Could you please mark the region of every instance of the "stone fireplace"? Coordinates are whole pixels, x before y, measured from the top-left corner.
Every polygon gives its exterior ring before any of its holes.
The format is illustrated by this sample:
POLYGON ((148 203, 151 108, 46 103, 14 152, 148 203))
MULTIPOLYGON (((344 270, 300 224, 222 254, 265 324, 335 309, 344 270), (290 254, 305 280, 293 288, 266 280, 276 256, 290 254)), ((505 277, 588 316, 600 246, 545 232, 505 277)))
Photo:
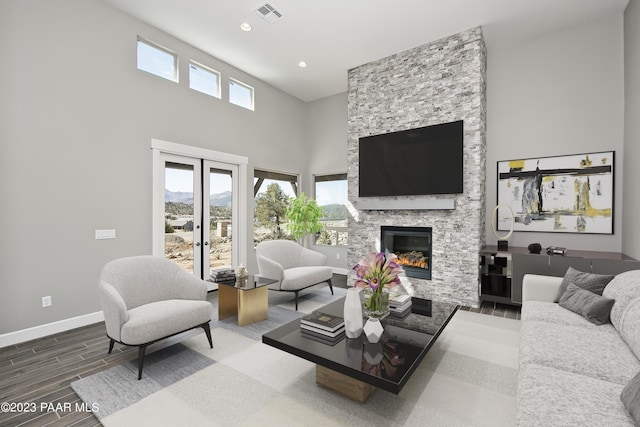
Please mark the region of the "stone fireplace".
MULTIPOLYGON (((380 236, 382 227, 431 228, 431 246, 428 263, 428 277, 403 277, 404 288, 415 296, 474 306, 479 305, 478 286, 478 253, 485 240, 485 183, 486 167, 485 110, 486 53, 481 29, 478 27, 353 69, 348 71, 348 194, 354 208, 349 223, 348 265, 353 265, 368 252, 381 250, 385 237, 380 236), (359 138, 369 136, 456 121, 463 120, 463 193, 457 194, 414 196, 359 197, 359 138)), ((353 284, 356 276, 350 271, 349 284, 353 284)))

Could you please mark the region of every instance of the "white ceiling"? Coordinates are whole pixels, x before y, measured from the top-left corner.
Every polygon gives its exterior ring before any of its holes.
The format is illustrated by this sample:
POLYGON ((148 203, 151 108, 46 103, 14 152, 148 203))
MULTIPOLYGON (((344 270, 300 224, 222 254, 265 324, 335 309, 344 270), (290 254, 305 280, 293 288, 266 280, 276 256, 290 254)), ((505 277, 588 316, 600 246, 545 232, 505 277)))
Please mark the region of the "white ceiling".
POLYGON ((323 0, 111 0, 101 0, 304 101, 310 101, 346 91, 348 69, 481 25, 489 54, 492 46, 502 43, 514 43, 576 25, 605 15, 621 17, 629 0, 323 0), (266 2, 282 14, 282 19, 269 24, 256 14, 255 10, 266 2), (250 32, 240 30, 241 22, 249 22, 254 29, 250 32), (301 59, 309 64, 303 69, 296 66, 301 59))

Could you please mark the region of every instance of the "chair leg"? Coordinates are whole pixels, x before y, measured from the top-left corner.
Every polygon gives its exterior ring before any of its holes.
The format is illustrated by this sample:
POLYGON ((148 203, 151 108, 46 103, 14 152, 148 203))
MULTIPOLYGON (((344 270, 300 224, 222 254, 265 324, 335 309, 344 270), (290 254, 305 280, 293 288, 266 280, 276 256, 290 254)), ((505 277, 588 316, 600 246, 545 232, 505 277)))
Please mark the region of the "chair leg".
POLYGON ((331 290, 332 295, 334 295, 334 293, 332 285, 332 280, 331 277, 328 281, 329 286, 330 288, 330 292, 331 290))
POLYGON ((139 348, 139 361, 138 365, 139 371, 138 380, 140 380, 142 376, 143 365, 146 348, 146 345, 140 345, 139 348))
POLYGON ((112 354, 111 353, 114 347, 115 341, 114 339, 110 339, 109 350, 108 349, 108 354, 112 354))
POLYGON ((297 312, 298 308, 298 291, 295 291, 295 309, 297 312))
POLYGON ((213 348, 211 332, 210 327, 210 323, 208 322, 200 326, 203 328, 211 348, 213 348))

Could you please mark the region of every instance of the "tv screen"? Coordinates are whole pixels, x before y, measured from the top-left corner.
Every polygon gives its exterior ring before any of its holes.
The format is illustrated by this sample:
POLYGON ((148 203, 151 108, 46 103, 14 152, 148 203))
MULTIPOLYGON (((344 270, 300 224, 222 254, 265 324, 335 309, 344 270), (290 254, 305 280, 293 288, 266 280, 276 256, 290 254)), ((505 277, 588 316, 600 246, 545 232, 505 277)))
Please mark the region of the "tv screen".
POLYGON ((379 135, 363 137, 359 139, 359 197, 384 196, 448 194, 463 193, 463 120, 452 122, 379 135))

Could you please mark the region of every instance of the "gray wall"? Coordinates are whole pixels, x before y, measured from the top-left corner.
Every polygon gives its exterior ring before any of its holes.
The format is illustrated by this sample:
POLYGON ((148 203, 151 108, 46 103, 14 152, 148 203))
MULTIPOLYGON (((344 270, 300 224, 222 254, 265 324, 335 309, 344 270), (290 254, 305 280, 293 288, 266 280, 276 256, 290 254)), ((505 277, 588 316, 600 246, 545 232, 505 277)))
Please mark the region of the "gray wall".
POLYGON ((487 244, 496 244, 497 240, 491 230, 491 213, 497 202, 496 189, 496 163, 501 160, 616 150, 615 179, 615 235, 584 235, 561 233, 516 232, 508 242, 513 246, 525 246, 537 241, 544 247, 552 245, 584 250, 621 251, 623 214, 622 208, 624 103, 623 56, 623 27, 622 16, 612 16, 516 45, 493 44, 488 47, 487 96, 487 244))
MULTIPOLYGON (((305 104, 181 42, 95 0, 24 0, 0 2, 0 51, 4 54, 0 71, 0 184, 3 199, 0 220, 3 225, 0 273, 0 334, 100 311, 96 282, 101 268, 107 261, 122 256, 151 253, 152 175, 151 138, 155 138, 249 157, 249 172, 255 166, 297 173, 307 169, 308 152, 305 147, 305 104), (256 104, 254 112, 228 104, 226 90, 221 101, 187 88, 188 63, 190 58, 221 71, 224 87, 230 75, 256 88, 256 104), (136 40, 137 34, 177 51, 180 59, 180 84, 176 84, 136 69, 136 40), (94 229, 116 228, 116 240, 94 240, 94 229), (52 295, 53 307, 41 308, 41 296, 52 295)), ((251 231, 252 212, 247 225, 251 231)))
MULTIPOLYGON (((306 110, 307 119, 306 130, 307 140, 309 144, 308 173, 303 181, 303 186, 308 194, 313 194, 313 175, 347 173, 347 96, 345 92, 309 103, 306 110)), ((347 247, 327 246, 319 246, 313 245, 313 249, 326 255, 328 265, 340 269, 347 269, 347 247)))
POLYGON ((640 2, 636 0, 631 0, 626 8, 624 21, 625 65, 625 133, 624 162, 625 166, 623 178, 624 182, 623 196, 624 204, 623 210, 624 214, 622 244, 622 251, 633 258, 640 259, 640 224, 638 220, 638 212, 640 212, 640 191, 637 186, 640 181, 640 167, 638 167, 640 160, 640 80, 637 76, 640 76, 640 2))

